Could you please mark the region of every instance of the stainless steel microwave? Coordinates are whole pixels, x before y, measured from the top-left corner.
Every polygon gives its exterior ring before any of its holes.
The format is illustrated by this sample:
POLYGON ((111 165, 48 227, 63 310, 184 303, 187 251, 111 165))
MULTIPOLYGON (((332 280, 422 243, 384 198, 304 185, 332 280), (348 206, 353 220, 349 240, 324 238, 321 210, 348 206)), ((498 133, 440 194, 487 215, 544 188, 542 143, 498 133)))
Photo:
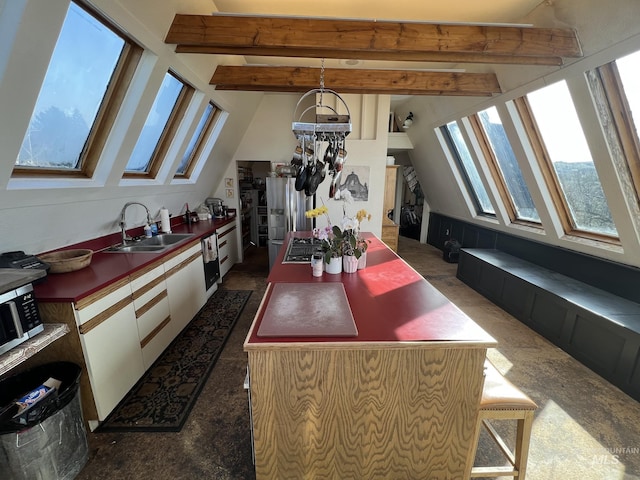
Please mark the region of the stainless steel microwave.
POLYGON ((0 354, 4 353, 32 337, 43 331, 44 327, 39 312, 32 285, 28 284, 4 293, 0 295, 0 354))

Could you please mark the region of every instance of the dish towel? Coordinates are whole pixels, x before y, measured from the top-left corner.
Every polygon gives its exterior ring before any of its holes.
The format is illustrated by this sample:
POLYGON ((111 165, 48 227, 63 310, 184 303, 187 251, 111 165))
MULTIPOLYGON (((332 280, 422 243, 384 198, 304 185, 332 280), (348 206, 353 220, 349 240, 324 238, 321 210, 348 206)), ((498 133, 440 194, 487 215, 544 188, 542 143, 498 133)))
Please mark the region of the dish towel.
POLYGON ((209 237, 204 240, 203 259, 205 264, 217 260, 217 251, 215 247, 215 243, 213 237, 209 237))

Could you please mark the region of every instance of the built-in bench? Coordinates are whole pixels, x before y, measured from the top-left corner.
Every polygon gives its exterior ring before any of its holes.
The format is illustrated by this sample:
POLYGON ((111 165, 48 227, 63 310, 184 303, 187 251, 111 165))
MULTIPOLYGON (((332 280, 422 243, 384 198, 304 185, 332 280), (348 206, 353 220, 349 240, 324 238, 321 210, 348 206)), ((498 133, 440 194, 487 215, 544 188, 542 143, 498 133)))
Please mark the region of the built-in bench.
POLYGON ((457 276, 461 280, 524 323, 540 333, 587 366, 636 399, 640 401, 640 304, 547 268, 543 267, 496 249, 463 248, 460 253, 457 276))

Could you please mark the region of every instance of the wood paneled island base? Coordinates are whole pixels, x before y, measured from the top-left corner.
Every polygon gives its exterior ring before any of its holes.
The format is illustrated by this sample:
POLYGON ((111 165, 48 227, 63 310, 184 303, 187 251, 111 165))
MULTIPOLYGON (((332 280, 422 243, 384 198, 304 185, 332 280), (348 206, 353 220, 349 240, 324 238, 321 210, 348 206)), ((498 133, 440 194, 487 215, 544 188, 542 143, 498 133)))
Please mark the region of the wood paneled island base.
POLYGON ((256 479, 265 479, 461 479, 469 456, 483 383, 483 367, 487 347, 495 345, 495 340, 474 323, 376 238, 372 237, 367 268, 353 274, 323 275, 318 282, 343 282, 358 332, 356 337, 258 337, 257 331, 273 290, 273 282, 312 282, 310 265, 282 265, 278 260, 269 278, 270 284, 245 343, 249 361, 251 408, 254 438, 256 479), (398 304, 398 295, 405 296, 406 305, 398 304), (376 288, 376 279, 384 283, 376 288))

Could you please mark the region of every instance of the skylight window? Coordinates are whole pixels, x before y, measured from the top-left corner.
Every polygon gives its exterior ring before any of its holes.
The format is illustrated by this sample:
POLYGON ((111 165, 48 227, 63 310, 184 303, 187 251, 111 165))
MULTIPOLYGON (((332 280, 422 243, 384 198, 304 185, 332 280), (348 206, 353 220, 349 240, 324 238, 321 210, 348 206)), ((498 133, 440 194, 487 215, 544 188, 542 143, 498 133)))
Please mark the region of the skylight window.
POLYGON ((540 223, 540 219, 508 138, 504 129, 500 116, 496 107, 492 107, 478 113, 477 117, 482 127, 479 137, 485 139, 491 150, 488 154, 487 160, 491 162, 494 167, 496 179, 504 188, 506 194, 503 199, 511 208, 513 219, 536 223, 540 223))
POLYGON ((176 172, 176 177, 189 177, 192 170, 195 165, 195 161, 201 151, 206 139, 211 132, 218 116, 219 110, 214 104, 210 102, 205 109, 196 129, 183 156, 176 172))
POLYGON ((113 95, 117 88, 125 89, 138 61, 140 49, 88 11, 71 2, 57 42, 14 168, 14 174, 35 175, 55 173, 71 176, 76 175, 91 177, 103 145, 114 119, 110 112, 118 108, 122 96, 113 95))
POLYGON ((635 52, 598 68, 600 82, 592 87, 597 91, 600 85, 604 88, 605 95, 596 97, 604 100, 608 103, 607 108, 603 104, 599 110, 610 147, 615 159, 626 164, 636 191, 636 197, 640 200, 640 113, 640 89, 637 84, 637 79, 640 72, 640 52, 635 52))
POLYGON ((549 167, 548 172, 566 212, 572 228, 568 229, 612 237, 617 237, 617 231, 584 134, 566 82, 561 81, 531 93, 527 95, 528 106, 535 123, 544 154, 543 164, 549 167))
POLYGON ((453 121, 442 127, 443 132, 450 143, 450 149, 454 156, 466 180, 468 188, 472 194, 476 203, 477 213, 491 215, 495 215, 495 210, 492 205, 479 173, 474 163, 467 145, 463 137, 457 122, 453 121))
POLYGON ((167 72, 157 94, 134 149, 126 167, 125 176, 132 176, 141 175, 155 178, 167 149, 176 131, 185 109, 194 90, 170 72, 167 72))

